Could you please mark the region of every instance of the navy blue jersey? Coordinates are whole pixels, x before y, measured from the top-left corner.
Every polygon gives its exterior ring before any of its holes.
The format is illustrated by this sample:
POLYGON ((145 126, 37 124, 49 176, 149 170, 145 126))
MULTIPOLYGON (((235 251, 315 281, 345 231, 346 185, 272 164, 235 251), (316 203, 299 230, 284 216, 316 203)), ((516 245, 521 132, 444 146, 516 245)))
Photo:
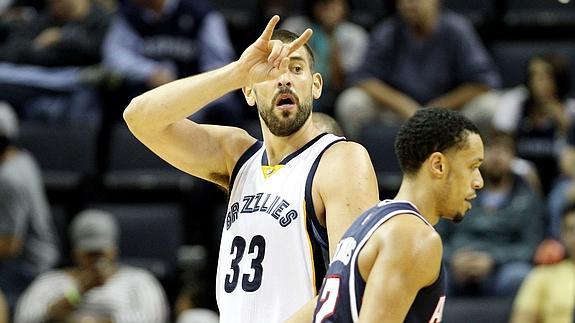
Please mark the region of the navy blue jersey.
MULTIPOLYGON (((345 233, 338 245, 334 256, 322 285, 314 315, 314 322, 356 322, 358 318, 366 283, 361 276, 358 267, 358 255, 365 244, 378 227, 394 216, 400 214, 412 214, 431 226, 427 221, 418 211, 413 204, 403 201, 386 200, 362 214, 345 233)), ((445 298, 445 281, 443 265, 437 280, 431 285, 420 290, 410 308, 404 323, 441 322, 442 315, 445 298)))

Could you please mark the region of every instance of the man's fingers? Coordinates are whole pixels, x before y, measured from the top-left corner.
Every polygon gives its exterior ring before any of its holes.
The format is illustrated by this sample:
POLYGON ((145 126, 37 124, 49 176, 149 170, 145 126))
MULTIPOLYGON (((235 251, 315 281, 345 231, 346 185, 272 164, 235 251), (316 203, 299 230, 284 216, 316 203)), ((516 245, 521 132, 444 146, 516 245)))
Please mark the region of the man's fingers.
POLYGON ((289 52, 289 47, 285 45, 281 47, 281 50, 278 56, 273 64, 274 66, 278 66, 282 63, 285 58, 287 58, 289 63, 289 56, 288 58, 289 52))
POLYGON ((290 50, 289 52, 290 54, 297 50, 305 44, 311 37, 313 33, 311 29, 307 28, 297 39, 290 43, 290 50))
POLYGON ((273 33, 274 29, 278 22, 279 22, 280 18, 278 15, 274 15, 269 21, 266 27, 262 33, 259 38, 265 41, 269 41, 270 40, 273 33))
POLYGON ((281 52, 283 47, 284 47, 282 42, 278 40, 273 40, 268 43, 268 48, 272 50, 271 51, 267 59, 269 63, 273 63, 279 56, 281 52))

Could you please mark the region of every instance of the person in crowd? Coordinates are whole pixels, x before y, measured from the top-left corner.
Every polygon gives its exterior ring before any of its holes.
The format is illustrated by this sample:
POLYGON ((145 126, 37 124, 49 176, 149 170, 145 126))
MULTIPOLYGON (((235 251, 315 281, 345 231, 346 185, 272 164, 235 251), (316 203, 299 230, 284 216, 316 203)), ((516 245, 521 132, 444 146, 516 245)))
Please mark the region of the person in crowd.
POLYGON ((369 35, 362 27, 348 20, 347 17, 349 8, 346 0, 314 0, 307 3, 306 15, 290 16, 280 27, 300 34, 308 27, 314 30, 314 35, 310 40, 309 44, 317 57, 317 70, 322 74, 324 82, 324 92, 314 108, 318 111, 333 115, 335 97, 343 90, 347 79, 360 65, 367 49, 369 40, 369 35))
POLYGON ((575 270, 575 204, 568 204, 562 213, 561 226, 561 234, 562 240, 567 250, 568 257, 557 264, 536 266, 528 275, 522 285, 515 299, 510 322, 515 323, 573 323, 573 314, 575 310, 575 270))
MULTIPOLYGON (((127 0, 120 3, 118 13, 113 21, 103 47, 104 63, 107 68, 117 73, 123 80, 122 93, 117 94, 120 98, 121 107, 125 107, 132 98, 146 91, 182 77, 193 75, 223 66, 235 59, 235 53, 227 31, 227 26, 223 16, 213 5, 210 0, 127 0)), ((195 116, 196 120, 235 124, 240 124, 243 116, 242 105, 236 96, 231 94, 219 100, 210 108, 195 116)))
MULTIPOLYGON (((402 122, 423 106, 439 106, 459 110, 488 90, 499 86, 500 78, 491 59, 470 22, 463 17, 446 9, 442 10, 440 0, 396 0, 397 14, 384 20, 372 30, 368 50, 362 65, 352 78, 351 83, 352 87, 344 91, 336 101, 336 116, 343 126, 347 134, 352 138, 358 138, 362 128, 367 122, 393 123, 402 122)), ((462 110, 467 114, 482 115, 477 109, 486 109, 485 114, 490 114, 490 105, 477 105, 462 110)))
POLYGON ((168 307, 164 292, 160 284, 152 274, 142 269, 122 265, 117 261, 119 236, 119 228, 113 215, 101 210, 89 209, 81 212, 75 217, 70 226, 70 239, 75 263, 73 267, 47 272, 38 277, 26 291, 18 303, 15 315, 15 323, 36 323, 56 321, 73 322, 162 323, 168 320, 168 307))
POLYGON ((9 307, 13 308, 18 298, 36 276, 56 265, 59 255, 54 225, 43 184, 40 170, 34 157, 28 152, 18 147, 18 119, 12 108, 7 103, 0 103, 0 289, 5 295, 9 307))
POLYGON ((537 246, 544 238, 544 204, 539 194, 525 181, 523 177, 515 172, 512 166, 515 155, 515 145, 512 135, 498 131, 492 131, 486 136, 485 159, 482 165, 482 171, 485 188, 479 192, 465 221, 457 225, 442 222, 437 228, 444 238, 444 257, 450 273, 449 285, 452 295, 513 296, 531 267, 531 260, 537 246))
POLYGON ((567 58, 558 54, 548 53, 535 56, 528 63, 526 84, 502 93, 498 106, 502 108, 494 115, 493 122, 494 127, 513 134, 516 138, 518 156, 533 162, 541 178, 543 192, 546 196, 560 173, 559 163, 560 143, 567 133, 575 111, 575 101, 566 99, 570 88, 569 64, 567 58))
POLYGON ((49 0, 45 9, 34 19, 21 23, 16 23, 11 27, 6 40, 0 44, 0 100, 5 100, 12 104, 24 118, 54 121, 62 119, 94 118, 100 115, 97 84, 104 73, 96 73, 101 60, 100 49, 110 21, 111 13, 95 1, 87 0, 49 0))

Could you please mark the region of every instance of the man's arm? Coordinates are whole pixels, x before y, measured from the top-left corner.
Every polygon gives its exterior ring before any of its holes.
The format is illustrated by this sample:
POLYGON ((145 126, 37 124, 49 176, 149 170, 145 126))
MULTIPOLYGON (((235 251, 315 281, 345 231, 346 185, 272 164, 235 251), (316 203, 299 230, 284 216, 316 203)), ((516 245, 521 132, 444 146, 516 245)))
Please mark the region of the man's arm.
POLYGON ((316 296, 311 300, 309 301, 301 308, 287 320, 286 319, 285 323, 311 323, 313 318, 314 311, 317 304, 318 296, 316 296))
MULTIPOLYGON (((333 255, 337 244, 352 222, 362 213, 376 204, 379 200, 379 195, 377 181, 374 169, 368 154, 364 147, 356 143, 350 142, 341 142, 334 145, 325 152, 318 167, 314 184, 314 188, 318 193, 325 212, 317 214, 325 214, 325 223, 328 234, 330 259, 333 255)), ((322 210, 318 206, 318 201, 314 198, 315 211, 322 210)))
POLYGON ((133 81, 143 82, 145 83, 152 79, 155 75, 168 74, 171 76, 175 75, 176 71, 166 65, 146 57, 139 50, 142 46, 143 39, 137 33, 121 15, 117 15, 113 20, 102 45, 103 48, 102 53, 104 65, 110 69, 119 72, 126 78, 133 81))
POLYGON ((359 318, 360 322, 403 322, 419 290, 434 283, 439 276, 441 263, 442 252, 441 239, 435 231, 417 217, 410 215, 398 215, 379 228, 361 251, 358 262, 361 275, 366 281, 366 286, 359 318))
POLYGON ((230 175, 239 156, 256 141, 243 130, 235 128, 209 125, 200 125, 186 118, 209 103, 232 91, 248 85, 276 78, 287 71, 289 60, 288 55, 302 46, 311 36, 312 30, 308 30, 292 43, 285 44, 278 40, 271 40, 271 35, 280 17, 274 15, 260 37, 244 51, 239 60, 215 70, 175 81, 151 90, 133 99, 124 113, 124 117, 130 129, 138 139, 162 158, 179 169, 227 188, 230 175))
POLYGON ((388 108, 406 119, 410 117, 421 105, 404 93, 392 87, 380 80, 375 78, 371 78, 359 83, 358 86, 365 91, 375 100, 380 103, 380 105, 388 108))
POLYGON ((477 84, 467 83, 468 84, 463 84, 457 87, 451 91, 438 97, 427 103, 426 107, 443 107, 451 109, 458 110, 464 106, 467 103, 476 97, 488 91, 489 87, 485 85, 481 84, 477 84))

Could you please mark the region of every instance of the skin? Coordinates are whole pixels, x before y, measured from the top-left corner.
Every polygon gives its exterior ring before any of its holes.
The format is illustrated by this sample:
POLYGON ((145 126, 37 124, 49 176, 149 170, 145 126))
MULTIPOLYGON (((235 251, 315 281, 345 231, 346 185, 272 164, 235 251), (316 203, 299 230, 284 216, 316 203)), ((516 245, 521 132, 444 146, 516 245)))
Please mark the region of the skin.
MULTIPOLYGON (((392 219, 386 225, 379 228, 360 253, 358 262, 360 273, 366 282, 366 288, 359 317, 361 322, 398 322, 403 321, 418 291, 436 281, 440 271, 442 252, 441 238, 434 229, 415 217, 401 215, 392 219)), ((425 218, 433 225, 441 218, 456 220, 462 218, 467 210, 471 208, 470 200, 476 197, 475 191, 483 187, 483 180, 479 171, 479 166, 483 160, 483 144, 478 134, 468 134, 467 143, 461 151, 454 148, 445 153, 435 152, 424 162, 417 175, 405 176, 396 199, 410 201, 415 204, 425 218), (421 190, 416 187, 428 187, 431 189, 421 190)))
MULTIPOLYGON (((307 54, 303 46, 311 36, 312 32, 309 28, 296 40, 288 44, 270 38, 279 20, 279 16, 273 16, 260 37, 244 51, 238 60, 218 69, 169 83, 147 92, 133 100, 123 114, 132 133, 149 148, 162 158, 183 171, 214 183, 227 190, 231 173, 238 159, 256 140, 244 130, 239 128, 198 124, 186 118, 207 104, 234 90, 241 89, 249 105, 257 106, 269 165, 276 165, 286 156, 295 151, 321 133, 314 125, 310 115, 303 122, 300 128, 289 134, 276 135, 266 123, 275 118, 280 124, 280 128, 291 126, 305 110, 303 105, 321 96, 322 76, 312 71, 307 54), (282 107, 277 105, 278 94, 286 94, 287 90, 293 103, 282 107)), ((357 216, 377 202, 378 192, 376 176, 367 152, 361 145, 349 142, 340 142, 330 147, 324 154, 319 164, 312 188, 313 202, 319 222, 327 227, 331 256, 345 230, 357 216)))
MULTIPOLYGON (((12 235, 0 235, 0 261, 4 260, 4 261, 12 259, 20 255, 22 248, 22 241, 19 237, 12 235)), ((13 146, 8 146, 5 151, 0 153, 0 164, 6 161, 16 154, 18 153, 18 149, 13 146)))
MULTIPOLYGON (((113 249, 94 252, 89 252, 78 250, 74 250, 74 258, 77 265, 67 270, 66 273, 74 278, 81 296, 93 288, 104 285, 106 282, 117 270, 116 262, 117 251, 113 249)), ((48 309, 48 317, 55 320, 60 320, 73 322, 77 322, 83 320, 89 320, 90 322, 101 323, 110 322, 109 318, 103 318, 88 316, 84 315, 80 317, 74 312, 76 308, 70 303, 66 297, 63 297, 59 300, 54 302, 48 309)))
POLYGON ((535 57, 529 64, 529 69, 530 79, 528 85, 533 95, 534 101, 534 110, 531 116, 537 126, 544 123, 549 119, 556 122, 562 134, 566 133, 570 125, 570 119, 565 117, 564 106, 557 94, 557 86, 554 82, 552 65, 543 60, 535 57))
MULTIPOLYGON (((394 217, 377 229, 359 253, 358 262, 359 271, 366 284, 359 316, 359 322, 403 322, 411 305, 419 290, 434 283, 437 279, 440 272, 442 253, 441 238, 433 228, 412 215, 401 214, 394 217)), ((456 220, 462 218, 471 207, 470 201, 476 196, 475 191, 483 187, 483 180, 478 169, 483 160, 483 144, 478 134, 468 134, 466 145, 460 150, 453 148, 446 152, 435 152, 426 159, 416 174, 405 175, 395 200, 410 200, 433 226, 441 218, 456 220), (421 186, 429 189, 422 190, 421 186)), ((290 319, 290 322, 311 322, 312 314, 307 307, 290 319)))
MULTIPOLYGON (((511 166, 514 157, 513 144, 512 139, 499 139, 499 141, 494 142, 485 149, 485 161, 482 166, 485 183, 485 187, 494 193, 496 191, 503 192, 511 190, 513 183, 513 178, 511 166)), ((454 253, 451 260, 451 265, 455 280, 461 282, 480 281, 489 275, 494 270, 495 261, 492 256, 488 253, 476 250, 468 249, 464 246, 460 246, 461 248, 454 253)))
MULTIPOLYGON (((486 92, 490 89, 483 84, 466 83, 459 85, 449 92, 441 95, 427 102, 419 103, 414 99, 399 89, 394 88, 378 79, 372 78, 359 83, 358 87, 365 91, 384 108, 388 108, 402 118, 407 119, 422 106, 433 107, 439 106, 456 110, 460 109, 463 105, 479 95, 486 92)), ((407 26, 409 31, 416 39, 425 40, 431 35, 436 28, 439 16, 439 0, 397 0, 396 2, 398 13, 407 26)))
MULTIPOLYGON (((564 216, 562 228, 562 239, 567 250, 568 250, 567 254, 570 255, 569 260, 575 263, 575 257, 573 256, 575 251, 575 212, 571 212, 564 216)), ((513 309, 510 321, 512 323, 534 323, 543 321, 543 313, 539 312, 537 308, 517 308, 517 307, 513 309)))

